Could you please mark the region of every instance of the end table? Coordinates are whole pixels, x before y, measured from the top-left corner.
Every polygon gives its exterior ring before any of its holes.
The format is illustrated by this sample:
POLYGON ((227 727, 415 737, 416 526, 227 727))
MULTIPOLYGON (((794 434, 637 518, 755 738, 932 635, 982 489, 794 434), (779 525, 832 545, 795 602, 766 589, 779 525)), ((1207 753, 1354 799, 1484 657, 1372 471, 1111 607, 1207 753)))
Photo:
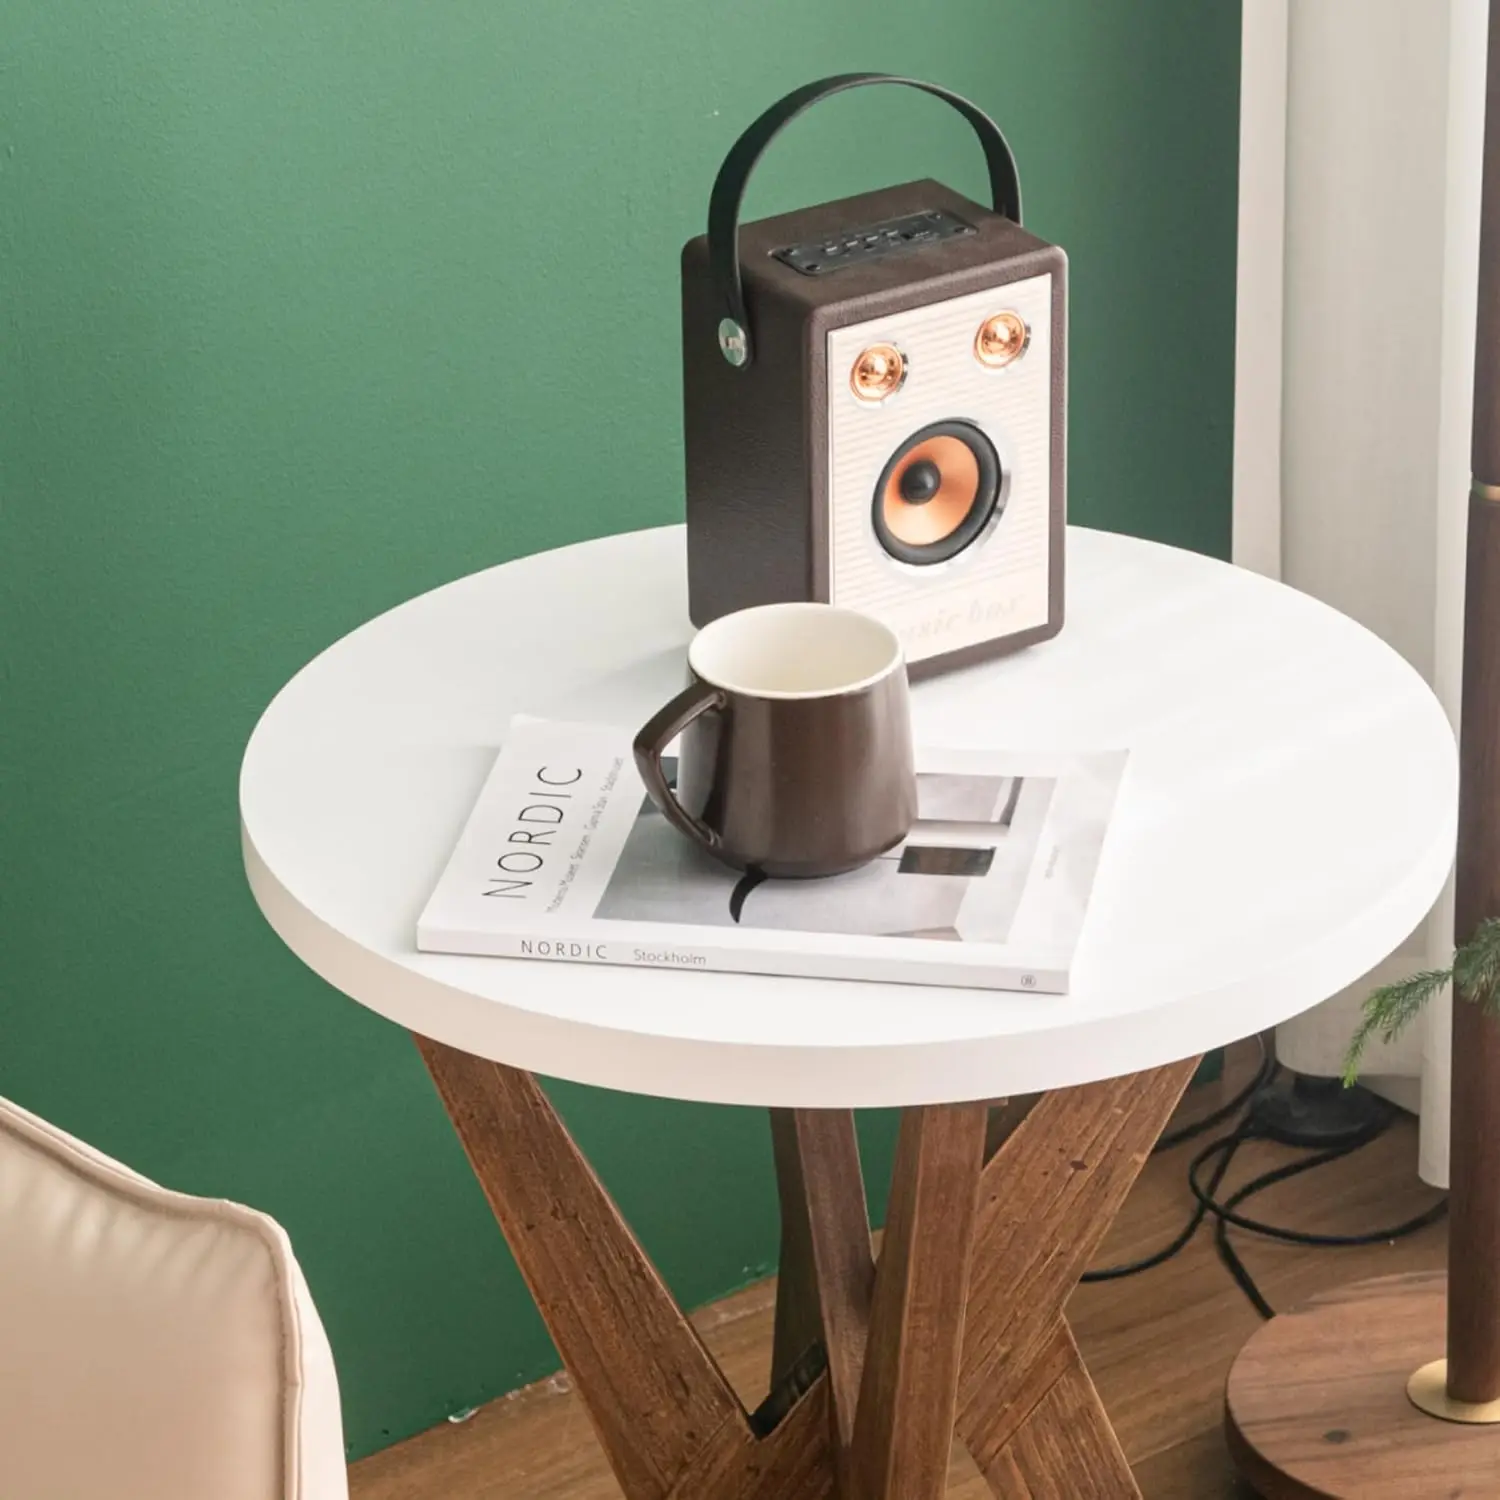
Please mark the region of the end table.
POLYGON ((1065 1320, 1064 1308, 1204 1051, 1276 1025, 1360 977, 1418 926, 1447 876, 1454 847, 1457 771, 1450 724, 1418 674, 1369 632, 1307 596, 1211 559, 1116 535, 1070 530, 1067 629, 1052 643, 919 685, 914 702, 918 738, 933 744, 1131 748, 1133 755, 1068 997, 429 955, 414 950, 414 925, 515 711, 636 725, 678 685, 688 636, 681 529, 624 535, 541 554, 462 579, 372 620, 319 655, 277 695, 248 743, 240 786, 244 862, 256 900, 280 937, 328 982, 412 1033, 628 1500, 939 1500, 955 1430, 998 1497, 1109 1500, 1139 1493, 1065 1320), (537 1073, 644 1094, 768 1108, 784 1220, 771 1395, 757 1412, 742 1407, 549 1103, 537 1073), (873 1254, 851 1111, 868 1105, 903 1108, 889 1211, 879 1260, 873 1254))

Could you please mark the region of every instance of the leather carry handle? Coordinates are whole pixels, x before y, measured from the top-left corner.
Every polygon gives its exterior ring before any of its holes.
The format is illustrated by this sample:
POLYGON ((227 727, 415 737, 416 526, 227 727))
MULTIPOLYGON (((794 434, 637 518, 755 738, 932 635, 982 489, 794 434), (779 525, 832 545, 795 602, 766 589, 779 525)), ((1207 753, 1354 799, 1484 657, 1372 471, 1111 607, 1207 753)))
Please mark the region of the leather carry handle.
POLYGON ((667 782, 662 765, 662 754, 667 744, 701 714, 725 709, 728 700, 723 691, 711 684, 696 680, 659 710, 636 735, 633 746, 634 759, 648 795, 674 828, 713 855, 721 844, 718 835, 684 808, 667 782))
POLYGON ((720 348, 729 363, 742 368, 752 361, 753 347, 745 305, 739 250, 739 217, 744 193, 759 158, 783 127, 814 104, 837 93, 869 84, 888 83, 914 88, 947 102, 970 123, 985 153, 994 210, 1020 224, 1022 216, 1021 191, 1013 154, 1000 128, 978 106, 958 94, 934 84, 895 75, 867 72, 838 75, 805 85, 772 105, 743 132, 723 161, 711 192, 707 233, 710 270, 724 314, 718 329, 720 348))

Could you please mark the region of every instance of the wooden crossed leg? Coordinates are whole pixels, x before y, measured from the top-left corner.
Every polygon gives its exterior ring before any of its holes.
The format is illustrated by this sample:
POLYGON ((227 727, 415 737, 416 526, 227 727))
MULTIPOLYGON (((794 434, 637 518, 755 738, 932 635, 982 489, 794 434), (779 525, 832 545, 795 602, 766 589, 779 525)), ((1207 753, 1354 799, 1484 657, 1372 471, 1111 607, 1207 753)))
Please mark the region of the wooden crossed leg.
POLYGON ((532 1076, 418 1037, 424 1058, 519 1266, 577 1388, 627 1500, 942 1500, 952 1435, 957 1431, 999 1500, 1119 1500, 1140 1495, 1062 1314, 1064 1304, 1112 1221, 1196 1066, 1195 1058, 1122 1079, 1055 1092, 992 1116, 986 1104, 911 1108, 903 1112, 882 1252, 874 1259, 850 1111, 773 1111, 771 1121, 784 1221, 771 1396, 754 1414, 741 1405, 532 1076))

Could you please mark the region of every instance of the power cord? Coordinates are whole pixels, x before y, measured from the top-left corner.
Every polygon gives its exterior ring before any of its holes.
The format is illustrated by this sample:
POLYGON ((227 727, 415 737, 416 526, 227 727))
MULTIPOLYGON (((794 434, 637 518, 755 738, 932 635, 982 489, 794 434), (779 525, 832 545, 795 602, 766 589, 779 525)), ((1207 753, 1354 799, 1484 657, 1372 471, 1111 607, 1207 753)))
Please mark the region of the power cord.
POLYGON ((1394 1241, 1439 1221, 1447 1211, 1446 1198, 1410 1219, 1391 1228, 1350 1235, 1315 1234, 1265 1223, 1236 1212, 1247 1200, 1275 1184, 1347 1156, 1369 1144, 1387 1130, 1395 1114, 1383 1114, 1346 1141, 1267 1171, 1234 1190, 1222 1203, 1215 1197, 1241 1145, 1250 1140, 1272 1138, 1256 1124, 1254 1101, 1274 1081, 1278 1068, 1261 1042, 1261 1062, 1252 1081, 1224 1105, 1202 1118, 1161 1137, 1153 1151, 1153 1155, 1196 1138, 1243 1109, 1245 1113, 1230 1133, 1206 1145, 1191 1161, 1186 1175, 1196 1204, 1186 1225, 1166 1246, 1141 1260, 1085 1272, 1083 1282, 1103 1282, 1126 1278, 1165 1263, 1185 1248, 1208 1217, 1215 1218, 1215 1250, 1228 1272, 1262 1317, 1269 1319, 1275 1314, 1228 1237, 1230 1226, 1274 1240, 1314 1247, 1345 1247, 1394 1241), (1200 1181, 1201 1172, 1218 1158, 1206 1185, 1200 1181))
MULTIPOLYGON (((1224 1203, 1217 1202, 1213 1196, 1225 1173, 1217 1170, 1206 1187, 1201 1186, 1197 1177, 1208 1156, 1207 1150, 1189 1167, 1189 1184, 1202 1214, 1215 1216, 1215 1249, 1223 1265, 1260 1315, 1269 1321, 1275 1314, 1228 1237, 1230 1226, 1276 1241, 1314 1247, 1341 1248, 1391 1242, 1414 1233, 1441 1220, 1447 1212, 1446 1196, 1418 1215, 1389 1228, 1355 1234, 1316 1234, 1265 1223, 1234 1212, 1241 1204, 1266 1188, 1341 1158, 1361 1149, 1389 1129, 1389 1119, 1380 1121, 1364 1135, 1341 1146, 1317 1152, 1264 1173, 1235 1190, 1224 1203)), ((1252 1131, 1231 1142, 1236 1148, 1242 1139, 1255 1138, 1252 1131)), ((1225 1161, 1233 1157, 1233 1149, 1225 1149, 1225 1161)))

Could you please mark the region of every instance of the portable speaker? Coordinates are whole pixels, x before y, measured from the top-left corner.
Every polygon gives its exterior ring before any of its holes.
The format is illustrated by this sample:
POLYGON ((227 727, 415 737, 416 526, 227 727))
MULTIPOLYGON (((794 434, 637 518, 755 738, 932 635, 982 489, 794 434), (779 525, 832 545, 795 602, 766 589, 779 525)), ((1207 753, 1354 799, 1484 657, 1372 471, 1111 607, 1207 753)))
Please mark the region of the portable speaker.
POLYGON ((882 74, 850 74, 809 84, 766 110, 729 150, 712 189, 707 234, 689 241, 682 255, 684 398, 690 613, 697 626, 735 609, 784 600, 820 600, 876 614, 900 633, 914 676, 1042 641, 1062 627, 1066 427, 1066 255, 1022 229, 1020 191, 1012 154, 1000 130, 976 105, 938 86, 882 74), (763 150, 787 122, 828 95, 872 83, 899 83, 934 95, 958 109, 980 138, 988 168, 993 207, 985 208, 932 180, 906 184, 739 226, 744 188, 763 150))

